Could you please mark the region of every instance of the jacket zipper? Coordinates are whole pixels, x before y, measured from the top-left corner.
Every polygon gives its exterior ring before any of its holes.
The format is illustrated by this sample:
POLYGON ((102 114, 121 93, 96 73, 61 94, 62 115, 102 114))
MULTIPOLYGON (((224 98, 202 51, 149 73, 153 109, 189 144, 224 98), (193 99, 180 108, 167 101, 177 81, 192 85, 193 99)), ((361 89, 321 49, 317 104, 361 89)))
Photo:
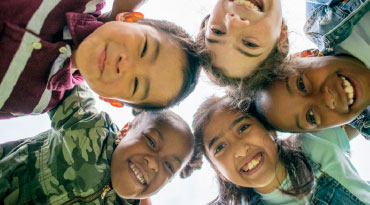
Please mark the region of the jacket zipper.
POLYGON ((89 196, 85 197, 76 197, 69 201, 64 204, 66 205, 70 205, 77 202, 82 202, 86 203, 91 201, 95 199, 100 196, 102 200, 104 199, 106 195, 111 189, 111 188, 107 183, 102 189, 97 192, 94 193, 89 196))

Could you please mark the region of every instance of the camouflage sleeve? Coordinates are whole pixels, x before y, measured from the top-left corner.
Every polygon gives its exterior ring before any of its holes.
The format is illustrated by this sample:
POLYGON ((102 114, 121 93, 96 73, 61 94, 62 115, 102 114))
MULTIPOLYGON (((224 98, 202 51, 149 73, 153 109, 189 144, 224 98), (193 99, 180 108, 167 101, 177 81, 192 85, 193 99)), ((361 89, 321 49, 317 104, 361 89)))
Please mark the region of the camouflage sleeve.
POLYGON ((370 140, 370 105, 367 109, 358 116, 356 116, 358 117, 349 124, 356 129, 368 140, 370 140))
POLYGON ((90 118, 99 112, 95 109, 95 101, 92 94, 89 90, 86 85, 79 85, 69 92, 63 101, 59 106, 48 112, 49 115, 52 122, 52 127, 56 130, 66 130, 70 128, 78 122, 84 119, 90 118))

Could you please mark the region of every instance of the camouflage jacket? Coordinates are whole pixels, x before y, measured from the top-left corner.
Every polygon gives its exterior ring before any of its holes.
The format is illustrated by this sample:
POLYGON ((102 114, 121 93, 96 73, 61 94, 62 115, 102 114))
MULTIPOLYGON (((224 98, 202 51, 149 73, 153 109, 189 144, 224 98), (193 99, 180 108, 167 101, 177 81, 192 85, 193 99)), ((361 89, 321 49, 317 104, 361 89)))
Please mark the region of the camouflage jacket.
POLYGON ((116 195, 110 184, 110 161, 115 147, 114 142, 118 128, 106 113, 97 111, 94 106, 94 100, 91 93, 87 89, 84 85, 74 88, 60 106, 49 112, 53 128, 32 138, 6 143, 0 145, 0 200, 5 204, 76 204, 84 203, 93 204, 130 204, 116 195))

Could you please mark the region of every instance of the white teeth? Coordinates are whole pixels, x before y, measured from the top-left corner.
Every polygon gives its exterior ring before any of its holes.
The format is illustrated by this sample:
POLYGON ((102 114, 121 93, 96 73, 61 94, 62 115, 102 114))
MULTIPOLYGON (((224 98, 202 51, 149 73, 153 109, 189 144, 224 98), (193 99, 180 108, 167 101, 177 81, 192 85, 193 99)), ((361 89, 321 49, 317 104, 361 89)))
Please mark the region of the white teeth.
POLYGON ((352 85, 345 77, 341 76, 342 81, 343 79, 344 90, 346 93, 349 103, 349 105, 352 105, 354 102, 354 89, 352 85))
POLYGON ((261 154, 260 153, 256 159, 254 159, 248 163, 246 167, 248 169, 243 168, 243 171, 249 171, 255 168, 260 162, 261 158, 261 154))
POLYGON ((143 185, 146 184, 145 179, 143 177, 142 173, 137 169, 135 165, 131 163, 130 166, 130 167, 135 174, 136 177, 143 185))
MULTIPOLYGON (((235 0, 234 2, 241 4, 251 9, 258 10, 256 11, 261 11, 259 7, 253 3, 247 0, 235 0)), ((257 2, 259 2, 258 0, 257 2)))

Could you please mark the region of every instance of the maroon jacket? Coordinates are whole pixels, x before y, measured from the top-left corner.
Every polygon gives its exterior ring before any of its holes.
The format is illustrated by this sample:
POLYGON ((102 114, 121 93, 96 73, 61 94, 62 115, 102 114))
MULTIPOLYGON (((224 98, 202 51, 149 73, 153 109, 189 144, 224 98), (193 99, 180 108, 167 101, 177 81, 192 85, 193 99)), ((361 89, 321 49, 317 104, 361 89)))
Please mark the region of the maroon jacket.
POLYGON ((105 4, 105 0, 0 0, 0 48, 1 52, 0 59, 0 119, 10 118, 23 115, 44 113, 53 108, 61 101, 66 90, 73 88, 75 84, 79 84, 84 81, 79 72, 72 73, 70 57, 73 49, 77 47, 82 40, 102 24, 97 18, 105 4))

